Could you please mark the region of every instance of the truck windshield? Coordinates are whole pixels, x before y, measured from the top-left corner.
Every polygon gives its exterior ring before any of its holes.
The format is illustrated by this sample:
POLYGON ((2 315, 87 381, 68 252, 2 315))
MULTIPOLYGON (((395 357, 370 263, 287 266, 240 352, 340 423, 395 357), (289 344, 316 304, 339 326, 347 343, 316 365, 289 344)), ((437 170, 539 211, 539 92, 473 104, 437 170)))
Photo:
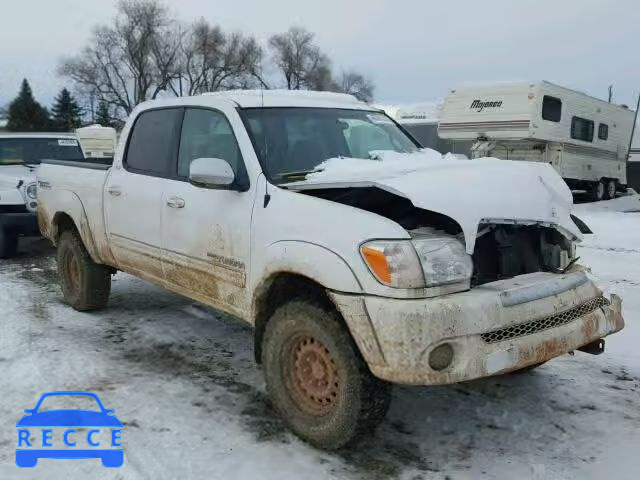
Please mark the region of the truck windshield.
POLYGON ((347 158, 372 159, 371 153, 377 151, 390 151, 404 153, 412 153, 419 150, 419 146, 384 114, 372 111, 320 108, 248 108, 240 111, 251 138, 255 149, 267 177, 276 183, 283 183, 304 179, 305 175, 326 160, 332 158, 347 158))
POLYGON ((0 137, 0 166, 8 165, 38 164, 44 159, 80 161, 84 159, 82 152, 77 140, 70 138, 22 138, 18 137, 10 138, 4 138, 0 137))

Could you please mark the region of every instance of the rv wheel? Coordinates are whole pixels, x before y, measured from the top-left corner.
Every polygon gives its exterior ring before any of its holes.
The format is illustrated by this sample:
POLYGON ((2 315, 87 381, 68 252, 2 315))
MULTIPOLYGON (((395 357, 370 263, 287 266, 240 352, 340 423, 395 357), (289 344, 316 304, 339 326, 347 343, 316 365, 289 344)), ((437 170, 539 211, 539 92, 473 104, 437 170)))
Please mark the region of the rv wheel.
POLYGON ((616 196, 617 184, 615 180, 611 180, 607 182, 606 189, 606 199, 615 199, 616 196))
POLYGON ((590 194, 592 202, 602 201, 605 196, 605 184, 603 180, 598 182, 593 182, 590 194))

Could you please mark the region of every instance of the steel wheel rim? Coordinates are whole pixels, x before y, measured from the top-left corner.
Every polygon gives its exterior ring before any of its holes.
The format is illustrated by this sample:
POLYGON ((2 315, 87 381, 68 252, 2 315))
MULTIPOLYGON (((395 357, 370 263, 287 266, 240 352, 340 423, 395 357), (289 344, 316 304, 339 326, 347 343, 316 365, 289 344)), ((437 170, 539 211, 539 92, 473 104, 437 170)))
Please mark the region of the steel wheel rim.
POLYGON ((596 196, 598 200, 604 199, 603 198, 604 196, 605 186, 603 182, 599 182, 597 185, 596 190, 596 196))
POLYGON ((608 187, 608 194, 609 198, 613 199, 615 196, 616 191, 616 187, 615 182, 609 182, 608 187))
POLYGON ((302 412, 315 416, 321 416, 326 415, 334 409, 338 399, 340 383, 337 369, 329 350, 323 343, 311 336, 298 336, 290 343, 289 356, 289 378, 293 400, 302 412))

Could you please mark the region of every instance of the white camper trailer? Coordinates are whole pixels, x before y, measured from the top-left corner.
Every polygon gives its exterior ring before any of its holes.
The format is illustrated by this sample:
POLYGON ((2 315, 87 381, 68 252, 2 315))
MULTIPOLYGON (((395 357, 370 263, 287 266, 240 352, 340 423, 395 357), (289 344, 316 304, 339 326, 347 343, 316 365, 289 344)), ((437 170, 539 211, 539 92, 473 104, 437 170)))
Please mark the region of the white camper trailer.
POLYGON ((422 146, 428 148, 444 153, 449 153, 460 154, 470 156, 470 147, 474 142, 464 141, 459 141, 455 139, 443 139, 438 136, 438 124, 443 106, 441 102, 422 102, 413 104, 381 106, 385 113, 407 130, 422 146))
POLYGON ((76 135, 86 158, 98 162, 110 164, 113 160, 117 138, 117 134, 115 129, 110 127, 106 127, 96 124, 85 127, 76 129, 76 135))
POLYGON ((439 136, 446 139, 475 141, 471 153, 474 158, 490 156, 502 159, 547 162, 554 166, 572 189, 588 190, 594 200, 614 197, 617 191, 627 185, 626 166, 634 113, 626 107, 609 103, 581 93, 546 82, 533 83, 502 84, 452 89, 445 100, 438 130, 439 136))

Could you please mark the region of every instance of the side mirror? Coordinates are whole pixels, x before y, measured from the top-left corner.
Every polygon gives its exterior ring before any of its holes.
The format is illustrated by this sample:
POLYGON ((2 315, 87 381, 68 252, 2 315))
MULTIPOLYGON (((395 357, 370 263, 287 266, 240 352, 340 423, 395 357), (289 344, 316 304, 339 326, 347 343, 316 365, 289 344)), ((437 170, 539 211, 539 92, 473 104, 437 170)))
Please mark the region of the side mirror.
POLYGON ((197 158, 190 163, 189 180, 193 185, 206 188, 229 188, 235 182, 235 175, 230 165, 226 160, 215 158, 197 158))

